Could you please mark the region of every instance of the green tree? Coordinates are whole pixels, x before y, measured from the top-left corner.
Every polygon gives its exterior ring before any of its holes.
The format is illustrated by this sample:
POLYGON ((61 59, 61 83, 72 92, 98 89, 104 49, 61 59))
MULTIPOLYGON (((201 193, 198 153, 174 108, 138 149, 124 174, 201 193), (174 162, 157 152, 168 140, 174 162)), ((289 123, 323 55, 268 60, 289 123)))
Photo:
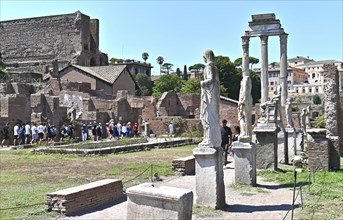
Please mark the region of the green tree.
POLYGON ((258 103, 261 97, 261 83, 260 78, 254 71, 250 70, 250 75, 252 83, 252 89, 251 91, 253 100, 253 104, 258 103))
POLYGON ((120 63, 124 61, 123 60, 118 58, 111 58, 109 61, 110 64, 120 63))
POLYGON ((158 58, 156 59, 158 64, 160 65, 160 76, 161 74, 161 66, 164 62, 164 58, 162 56, 158 56, 160 57, 156 57, 158 58))
POLYGON ((203 70, 205 67, 205 65, 200 63, 196 63, 198 64, 195 64, 189 67, 188 70, 191 71, 192 69, 203 70))
POLYGON ((191 79, 190 79, 184 82, 184 86, 181 90, 181 93, 187 93, 200 94, 201 92, 201 90, 200 81, 193 78, 191 79))
POLYGON ((184 64, 183 76, 183 80, 188 80, 187 66, 185 65, 184 64))
POLYGON ((238 71, 234 64, 230 61, 229 57, 223 56, 216 56, 215 59, 215 64, 218 69, 219 76, 220 80, 220 84, 226 89, 225 93, 223 93, 224 91, 225 90, 221 89, 221 95, 224 96, 237 100, 238 100, 239 96, 240 82, 242 78, 241 73, 242 72, 238 71))
POLYGON ((152 94, 152 82, 150 77, 144 74, 139 73, 135 75, 135 80, 139 88, 136 91, 136 95, 139 96, 148 96, 152 94))
POLYGON ((181 88, 182 90, 183 83, 182 79, 181 79, 176 75, 178 74, 168 74, 162 76, 154 82, 153 90, 153 94, 152 95, 157 98, 161 97, 161 95, 165 92, 180 92, 181 88))
POLYGON ((318 105, 322 104, 321 103, 321 100, 319 96, 320 95, 315 94, 312 98, 312 100, 313 104, 318 105))
POLYGON ((252 70, 253 65, 259 63, 259 59, 254 57, 249 57, 250 70, 251 69, 252 70))
MULTIPOLYGON (((249 57, 249 59, 250 69, 252 70, 253 65, 259 63, 259 59, 254 57, 249 57)), ((234 65, 237 67, 241 67, 242 65, 242 57, 239 58, 238 58, 234 61, 234 65)))
POLYGON ((181 76, 182 70, 181 72, 180 68, 177 68, 175 73, 180 77, 181 77, 181 76))
POLYGON ((234 62, 234 65, 237 67, 241 67, 242 65, 242 57, 237 58, 234 62))
POLYGON ((172 68, 174 65, 170 63, 165 63, 162 65, 162 69, 161 72, 164 73, 169 74, 172 70, 173 72, 172 68))
POLYGON ((143 52, 142 54, 142 58, 145 62, 146 63, 147 58, 148 60, 149 54, 147 52, 143 52))

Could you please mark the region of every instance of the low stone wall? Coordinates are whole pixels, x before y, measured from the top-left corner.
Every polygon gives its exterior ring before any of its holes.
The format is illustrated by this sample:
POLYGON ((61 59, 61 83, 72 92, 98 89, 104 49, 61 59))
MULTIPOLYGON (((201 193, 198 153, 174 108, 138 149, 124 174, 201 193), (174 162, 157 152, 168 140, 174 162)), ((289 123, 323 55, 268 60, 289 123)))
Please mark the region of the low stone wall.
POLYGON ((47 194, 46 211, 55 211, 63 213, 67 215, 99 206, 116 200, 123 197, 123 185, 121 180, 110 179, 106 179, 87 184, 58 191, 47 194))
POLYGON ((194 175, 195 173, 195 160, 194 156, 190 156, 186 157, 175 159, 172 162, 172 169, 177 172, 179 172, 183 175, 194 175))
POLYGON ((176 139, 169 139, 152 141, 148 143, 129 144, 120 146, 112 146, 116 143, 110 141, 108 142, 90 143, 93 144, 100 145, 93 149, 87 149, 90 147, 84 146, 73 145, 67 146, 58 146, 42 147, 35 150, 36 153, 50 153, 73 154, 83 154, 81 155, 90 154, 109 154, 123 152, 130 152, 146 150, 157 148, 166 148, 185 145, 194 143, 193 138, 180 138, 176 139))
POLYGON ((126 191, 128 197, 127 214, 127 219, 133 220, 148 219, 173 219, 192 220, 193 193, 191 190, 179 188, 163 186, 159 187, 154 187, 151 183, 143 184, 129 188, 126 191))

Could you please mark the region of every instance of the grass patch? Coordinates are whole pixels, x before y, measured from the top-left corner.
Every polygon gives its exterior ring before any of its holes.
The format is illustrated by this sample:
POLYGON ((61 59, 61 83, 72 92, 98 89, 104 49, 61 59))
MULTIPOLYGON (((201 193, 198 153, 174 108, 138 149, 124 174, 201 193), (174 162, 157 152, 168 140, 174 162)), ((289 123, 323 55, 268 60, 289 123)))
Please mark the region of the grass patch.
POLYGON ((192 210, 193 214, 194 215, 199 218, 214 217, 218 217, 218 219, 220 219, 219 217, 223 216, 222 215, 221 211, 219 210, 214 209, 206 206, 194 205, 192 210))
POLYGON ((46 219, 60 214, 48 213, 44 211, 44 204, 46 200, 46 194, 55 191, 107 178, 118 179, 122 179, 125 187, 129 187, 136 184, 149 181, 151 172, 157 173, 162 177, 168 175, 175 175, 171 168, 171 164, 173 159, 192 155, 192 150, 197 145, 189 145, 180 147, 159 149, 129 153, 113 154, 101 156, 97 155, 84 157, 85 156, 56 154, 36 154, 32 153, 27 149, 22 149, 14 151, 0 151, 0 219, 46 219))
POLYGON ((246 184, 231 184, 229 187, 235 190, 243 191, 245 191, 241 193, 241 195, 245 195, 249 196, 254 195, 257 193, 268 193, 270 192, 261 187, 255 186, 256 187, 246 184))
MULTIPOLYGON (((297 173, 297 189, 302 186, 304 209, 296 209, 295 213, 295 217, 299 219, 343 219, 343 171, 341 170, 337 172, 316 172, 312 175, 308 172, 297 173)), ((268 181, 275 181, 279 183, 281 187, 288 187, 292 188, 294 184, 294 178, 293 167, 282 165, 280 171, 263 170, 258 172, 259 176, 263 177, 268 181)), ((300 204, 300 196, 296 201, 300 204)))

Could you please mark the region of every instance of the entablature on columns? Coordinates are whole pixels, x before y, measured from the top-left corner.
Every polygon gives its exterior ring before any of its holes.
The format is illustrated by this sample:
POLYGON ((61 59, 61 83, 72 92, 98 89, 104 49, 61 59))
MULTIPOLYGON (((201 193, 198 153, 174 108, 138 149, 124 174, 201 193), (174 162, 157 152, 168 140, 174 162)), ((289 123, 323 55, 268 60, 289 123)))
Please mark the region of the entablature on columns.
POLYGON ((245 36, 252 37, 257 37, 265 35, 268 36, 276 36, 280 35, 285 34, 285 33, 283 28, 281 28, 280 20, 276 19, 275 18, 275 14, 271 13, 269 14, 262 14, 252 15, 252 21, 249 22, 249 24, 248 28, 245 32, 245 36))

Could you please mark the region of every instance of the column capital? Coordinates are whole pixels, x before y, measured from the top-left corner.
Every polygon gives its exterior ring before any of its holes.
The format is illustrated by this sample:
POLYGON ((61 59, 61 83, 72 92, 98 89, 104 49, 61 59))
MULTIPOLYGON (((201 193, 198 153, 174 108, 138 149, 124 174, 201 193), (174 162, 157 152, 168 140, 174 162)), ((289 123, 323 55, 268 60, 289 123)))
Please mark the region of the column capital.
POLYGON ((249 44, 250 38, 249 36, 243 36, 241 37, 242 39, 242 45, 244 45, 249 44))
POLYGON ((261 35, 260 37, 261 41, 261 44, 267 44, 268 42, 268 35, 261 35))
POLYGON ((278 36, 280 36, 280 43, 282 44, 287 43, 288 35, 289 34, 285 33, 278 36))

